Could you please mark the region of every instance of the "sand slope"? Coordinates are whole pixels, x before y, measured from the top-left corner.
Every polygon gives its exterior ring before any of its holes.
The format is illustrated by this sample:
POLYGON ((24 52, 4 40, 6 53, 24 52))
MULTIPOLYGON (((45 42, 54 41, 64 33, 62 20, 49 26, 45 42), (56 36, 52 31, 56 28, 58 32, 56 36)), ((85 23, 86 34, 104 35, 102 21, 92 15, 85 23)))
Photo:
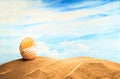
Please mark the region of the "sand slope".
POLYGON ((6 63, 7 64, 0 65, 0 79, 120 79, 120 64, 119 64, 105 60, 101 60, 87 57, 83 57, 71 58, 62 60, 52 59, 54 58, 40 57, 35 58, 37 59, 32 60, 28 60, 28 61, 20 59, 6 63))

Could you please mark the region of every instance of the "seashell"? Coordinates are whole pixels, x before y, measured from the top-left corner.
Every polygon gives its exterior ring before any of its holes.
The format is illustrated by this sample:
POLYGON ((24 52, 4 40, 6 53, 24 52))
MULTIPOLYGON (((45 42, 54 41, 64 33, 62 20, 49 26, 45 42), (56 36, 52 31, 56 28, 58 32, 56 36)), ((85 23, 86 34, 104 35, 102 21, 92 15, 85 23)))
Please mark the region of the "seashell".
POLYGON ((23 53, 24 57, 23 55, 24 59, 34 59, 36 56, 36 52, 35 47, 29 47, 31 48, 27 48, 23 50, 24 54, 23 53))
POLYGON ((23 39, 20 45, 20 49, 19 47, 20 51, 21 55, 22 55, 23 59, 34 59, 36 56, 35 44, 34 39, 30 37, 27 37, 23 39))

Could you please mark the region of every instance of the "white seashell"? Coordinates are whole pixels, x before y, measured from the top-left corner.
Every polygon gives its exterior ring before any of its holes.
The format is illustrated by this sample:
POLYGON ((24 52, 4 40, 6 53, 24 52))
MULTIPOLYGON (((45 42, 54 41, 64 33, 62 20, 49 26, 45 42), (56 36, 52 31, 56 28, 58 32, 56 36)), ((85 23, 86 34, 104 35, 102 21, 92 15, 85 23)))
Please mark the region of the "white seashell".
POLYGON ((24 59, 34 59, 36 56, 36 52, 35 47, 29 47, 31 48, 27 48, 23 50, 24 54, 24 59))
POLYGON ((24 60, 25 59, 34 59, 36 56, 36 52, 35 47, 34 43, 35 45, 34 39, 30 37, 27 37, 23 39, 20 45, 20 52, 24 60))

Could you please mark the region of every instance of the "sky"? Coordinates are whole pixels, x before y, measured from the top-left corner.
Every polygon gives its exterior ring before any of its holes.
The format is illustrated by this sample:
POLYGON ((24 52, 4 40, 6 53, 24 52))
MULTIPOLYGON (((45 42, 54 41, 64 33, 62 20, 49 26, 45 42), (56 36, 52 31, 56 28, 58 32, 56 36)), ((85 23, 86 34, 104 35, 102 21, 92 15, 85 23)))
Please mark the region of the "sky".
POLYGON ((33 37, 38 44, 40 44, 36 47, 38 54, 36 55, 41 56, 51 57, 55 58, 62 59, 73 57, 82 57, 80 56, 90 57, 108 60, 120 63, 120 0, 0 0, 0 48, 1 46, 0 55, 0 64, 2 64, 13 60, 22 58, 19 52, 19 46, 21 41, 24 37, 29 36, 33 37))

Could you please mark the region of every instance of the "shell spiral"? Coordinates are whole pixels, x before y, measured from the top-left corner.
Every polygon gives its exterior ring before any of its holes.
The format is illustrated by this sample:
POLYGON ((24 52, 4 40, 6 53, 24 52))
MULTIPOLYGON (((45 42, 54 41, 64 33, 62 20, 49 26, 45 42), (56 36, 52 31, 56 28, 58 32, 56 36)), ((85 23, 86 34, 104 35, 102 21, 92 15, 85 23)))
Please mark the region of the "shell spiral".
POLYGON ((21 56, 24 58, 22 59, 34 59, 36 57, 36 53, 35 46, 34 47, 35 43, 34 39, 30 37, 27 37, 23 39, 21 43, 19 48, 21 56))

